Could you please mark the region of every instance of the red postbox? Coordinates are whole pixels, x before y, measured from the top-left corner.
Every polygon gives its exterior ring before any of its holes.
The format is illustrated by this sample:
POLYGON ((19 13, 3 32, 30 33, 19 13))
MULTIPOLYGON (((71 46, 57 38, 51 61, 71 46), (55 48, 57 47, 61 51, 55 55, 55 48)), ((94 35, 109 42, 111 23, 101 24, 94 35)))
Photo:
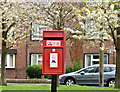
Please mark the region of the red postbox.
POLYGON ((48 74, 57 75, 64 74, 64 61, 65 55, 64 57, 65 53, 65 34, 63 30, 57 31, 59 30, 44 30, 43 33, 43 58, 42 73, 44 74, 48 74))

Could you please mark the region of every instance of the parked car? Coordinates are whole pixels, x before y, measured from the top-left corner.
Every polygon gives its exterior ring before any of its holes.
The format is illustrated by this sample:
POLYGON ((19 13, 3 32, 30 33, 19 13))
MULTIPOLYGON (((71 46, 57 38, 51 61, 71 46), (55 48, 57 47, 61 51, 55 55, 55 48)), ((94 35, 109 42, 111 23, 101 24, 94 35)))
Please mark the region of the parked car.
MULTIPOLYGON (((64 84, 64 85, 68 86, 72 84, 78 84, 89 85, 87 84, 92 85, 99 85, 99 65, 92 65, 94 66, 90 66, 86 68, 81 69, 75 72, 70 73, 59 76, 59 82, 60 84, 64 84)), ((117 66, 113 65, 104 65, 104 74, 103 72, 104 78, 104 85, 110 86, 114 86, 115 82, 115 70, 116 68, 115 67, 117 66)))

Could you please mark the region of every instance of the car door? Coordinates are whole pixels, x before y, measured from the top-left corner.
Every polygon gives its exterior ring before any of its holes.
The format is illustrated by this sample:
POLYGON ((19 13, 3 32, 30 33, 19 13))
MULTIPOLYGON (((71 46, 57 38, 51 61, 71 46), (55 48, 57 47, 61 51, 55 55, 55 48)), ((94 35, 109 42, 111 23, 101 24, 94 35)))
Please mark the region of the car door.
POLYGON ((78 84, 94 84, 92 83, 96 84, 98 84, 96 83, 100 81, 98 81, 99 77, 99 73, 96 73, 97 67, 89 67, 79 72, 76 79, 78 84))

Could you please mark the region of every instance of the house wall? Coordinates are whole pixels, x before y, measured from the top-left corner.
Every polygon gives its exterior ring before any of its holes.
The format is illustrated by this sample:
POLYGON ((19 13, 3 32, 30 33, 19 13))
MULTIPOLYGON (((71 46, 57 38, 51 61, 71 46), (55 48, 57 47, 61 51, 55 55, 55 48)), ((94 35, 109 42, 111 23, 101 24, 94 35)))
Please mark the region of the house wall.
MULTIPOLYGON (((17 53, 15 57, 16 57, 15 60, 15 68, 13 69, 6 69, 7 73, 7 78, 15 78, 20 79, 27 78, 27 76, 25 70, 27 66, 31 64, 30 61, 31 63, 30 54, 33 53, 42 53, 42 49, 41 42, 39 41, 30 41, 29 39, 28 43, 17 44, 16 47, 12 48, 13 49, 17 49, 17 53), (28 54, 28 50, 29 48, 29 52, 28 54)), ((76 61, 78 57, 81 61, 81 66, 84 67, 84 54, 87 53, 99 53, 99 43, 97 42, 92 46, 89 45, 89 41, 81 41, 71 40, 73 41, 68 40, 67 42, 66 40, 65 56, 65 61, 67 66, 73 66, 73 61, 76 61)), ((115 64, 115 56, 114 47, 113 43, 109 41, 105 41, 105 45, 107 48, 104 52, 104 53, 108 53, 109 57, 109 64, 115 64)))
MULTIPOLYGON (((16 47, 11 48, 13 49, 17 49, 17 52, 15 60, 15 68, 13 69, 7 69, 7 78, 15 78, 20 79, 27 78, 27 76, 25 71, 27 66, 31 64, 31 58, 30 54, 35 53, 42 53, 42 49, 41 42, 37 41, 30 41, 29 39, 28 43, 17 44, 16 47), (28 50, 29 48, 29 52, 28 54, 28 50)), ((72 60, 74 60, 74 61, 78 59, 76 58, 78 58, 82 61, 82 55, 83 57, 82 50, 82 46, 80 42, 77 42, 77 45, 74 45, 74 43, 72 44, 73 46, 70 45, 70 41, 68 41, 66 42, 65 55, 65 62, 67 66, 73 66, 73 62, 72 60), (75 50, 75 46, 79 47, 78 46, 80 47, 76 49, 75 50), (72 53, 72 57, 71 58, 70 53, 72 53)), ((84 64, 82 62, 80 63, 84 64)))
MULTIPOLYGON (((116 55, 114 50, 114 46, 113 42, 111 42, 107 40, 106 41, 105 39, 104 44, 106 48, 104 51, 104 53, 108 54, 109 60, 108 59, 109 63, 110 64, 115 64, 116 62, 116 60, 115 55, 116 55)), ((94 42, 94 45, 92 46, 91 47, 89 43, 90 41, 84 41, 83 46, 83 52, 84 54, 88 53, 92 53, 90 54, 95 53, 99 54, 99 42, 93 41, 91 42, 94 42)), ((83 58, 84 60, 84 55, 83 54, 83 58)), ((84 62, 86 61, 82 61, 84 62)))
MULTIPOLYGON (((27 66, 31 64, 31 59, 30 55, 33 53, 42 53, 42 45, 40 41, 31 41, 29 36, 29 39, 27 43, 25 42, 19 44, 15 44, 17 45, 11 49, 17 49, 17 53, 15 57, 15 68, 11 69, 7 68, 6 70, 7 76, 7 78, 15 78, 20 79, 27 78, 26 72, 25 71, 27 66), (29 48, 29 52, 28 50, 29 48)), ((84 67, 84 54, 87 53, 95 53, 99 54, 99 43, 94 41, 92 42, 95 42, 93 46, 90 46, 89 41, 80 41, 73 39, 71 39, 67 41, 66 40, 65 56, 65 62, 67 66, 73 66, 73 61, 77 61, 75 60, 80 59, 81 61, 81 66, 84 67)), ((104 40, 106 41, 104 42, 107 49, 105 49, 104 53, 107 53, 109 56, 109 64, 115 64, 116 59, 115 58, 114 44, 112 42, 104 40)), ((3 39, 0 39, 0 42, 1 43, 2 43, 1 40, 3 39)), ((2 48, 0 44, 0 49, 2 48)), ((1 33, 0 36, 2 36, 1 33)))

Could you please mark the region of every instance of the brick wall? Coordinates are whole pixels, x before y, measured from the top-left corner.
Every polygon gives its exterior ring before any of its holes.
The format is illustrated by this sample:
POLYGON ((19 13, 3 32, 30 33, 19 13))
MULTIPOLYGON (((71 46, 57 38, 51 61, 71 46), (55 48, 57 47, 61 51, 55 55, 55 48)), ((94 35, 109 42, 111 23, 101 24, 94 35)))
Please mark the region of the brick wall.
MULTIPOLYGON (((30 56, 30 54, 33 53, 42 53, 42 49, 41 42, 39 41, 30 41, 29 39, 28 43, 17 44, 16 47, 12 48, 13 49, 17 49, 17 51, 15 63, 15 69, 7 69, 7 78, 17 78, 21 79, 23 78, 27 78, 27 76, 25 70, 27 65, 28 59, 28 47, 29 49, 29 66, 31 61, 30 56)), ((99 55, 99 43, 96 42, 93 47, 89 45, 89 41, 78 41, 74 39, 72 39, 67 41, 66 41, 65 58, 65 62, 67 66, 73 66, 73 61, 77 61, 76 60, 78 57, 81 61, 81 66, 84 67, 84 54, 87 53, 98 53, 99 55)), ((115 62, 115 52, 113 51, 114 47, 113 43, 109 41, 105 41, 105 45, 108 49, 103 52, 110 54, 109 55, 109 64, 114 64, 115 62), (110 51, 109 49, 111 49, 111 53, 110 51)))
MULTIPOLYGON (((114 46, 113 42, 107 41, 105 39, 104 44, 106 48, 104 51, 105 54, 106 52, 109 56, 109 64, 115 64, 116 59, 115 58, 114 46)), ((84 55, 86 53, 98 53, 99 55, 99 42, 92 41, 95 42, 93 46, 90 46, 89 41, 84 41, 84 42, 83 45, 84 43, 83 47, 83 51, 84 55)), ((83 57, 84 59, 84 56, 83 57)))
MULTIPOLYGON (((33 53, 42 53, 42 47, 39 41, 30 41, 26 44, 27 43, 19 44, 15 47, 13 48, 16 49, 17 49, 17 53, 16 57, 15 68, 16 69, 12 70, 7 69, 7 78, 27 78, 25 70, 27 65, 27 60, 28 62, 27 57, 28 57, 27 55, 27 51, 29 47, 29 65, 30 63, 30 54, 33 53)), ((99 43, 95 43, 94 46, 90 46, 89 43, 89 41, 83 41, 85 42, 74 40, 71 41, 73 42, 71 46, 71 42, 70 40, 66 42, 65 57, 65 61, 67 66, 73 66, 73 61, 77 61, 76 60, 78 57, 81 61, 81 65, 83 68, 84 64, 83 66, 84 62, 84 54, 87 53, 98 53, 99 55, 99 43), (89 45, 89 49, 88 47, 89 45)), ((106 51, 104 52, 109 54, 109 64, 111 64, 115 63, 115 53, 112 52, 114 51, 111 52, 107 50, 104 50, 106 51), (108 53, 109 52, 111 53, 108 53)), ((105 42, 105 46, 110 49, 111 48, 112 50, 114 46, 112 42, 106 41, 105 42)))

